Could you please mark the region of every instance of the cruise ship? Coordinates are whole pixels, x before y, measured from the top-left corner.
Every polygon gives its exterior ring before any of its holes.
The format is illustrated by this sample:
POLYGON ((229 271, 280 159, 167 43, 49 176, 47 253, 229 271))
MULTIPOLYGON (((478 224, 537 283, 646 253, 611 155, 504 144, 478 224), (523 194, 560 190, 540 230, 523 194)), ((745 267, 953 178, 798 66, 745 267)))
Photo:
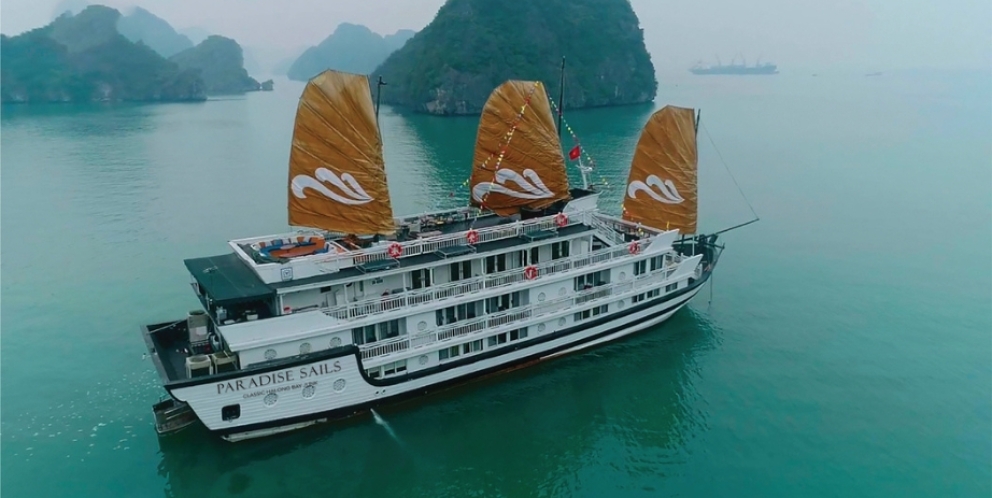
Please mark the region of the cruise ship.
POLYGON ((599 187, 589 184, 580 145, 564 155, 547 93, 541 82, 510 80, 493 90, 481 114, 471 176, 469 205, 443 211, 393 217, 375 105, 367 76, 327 71, 307 82, 298 106, 289 158, 288 221, 295 232, 231 240, 226 254, 184 260, 201 307, 171 322, 143 325, 140 332, 167 394, 153 406, 156 429, 162 436, 198 423, 230 442, 265 436, 365 413, 378 406, 426 393, 479 376, 527 365, 609 342, 661 323, 687 304, 709 278, 723 249, 715 235, 697 234, 697 112, 668 105, 652 115, 645 125, 632 160, 619 218, 598 211, 599 187), (572 187, 565 168, 571 163, 580 168, 584 184, 572 187))

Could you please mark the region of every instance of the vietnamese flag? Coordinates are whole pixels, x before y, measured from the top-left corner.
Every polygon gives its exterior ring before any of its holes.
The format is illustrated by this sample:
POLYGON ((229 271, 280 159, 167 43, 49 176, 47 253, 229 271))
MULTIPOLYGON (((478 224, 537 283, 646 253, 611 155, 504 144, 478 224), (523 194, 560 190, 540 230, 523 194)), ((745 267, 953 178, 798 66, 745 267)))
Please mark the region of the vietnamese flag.
POLYGON ((581 146, 577 145, 569 151, 569 159, 574 161, 580 157, 580 147, 581 146))

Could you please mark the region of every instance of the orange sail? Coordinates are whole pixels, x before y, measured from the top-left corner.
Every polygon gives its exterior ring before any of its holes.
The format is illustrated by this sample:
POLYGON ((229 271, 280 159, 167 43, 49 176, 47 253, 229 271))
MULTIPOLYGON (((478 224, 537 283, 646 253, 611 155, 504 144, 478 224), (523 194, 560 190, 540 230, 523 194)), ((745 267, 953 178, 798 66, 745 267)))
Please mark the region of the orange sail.
POLYGON ((623 219, 658 229, 679 229, 682 234, 696 234, 698 213, 697 174, 698 164, 695 114, 693 109, 670 106, 666 106, 652 115, 644 127, 638 142, 632 162, 623 205, 623 219))
POLYGON ((316 76, 307 83, 298 106, 289 163, 289 224, 347 234, 365 235, 394 233, 394 223, 384 167, 383 153, 367 76, 328 70, 316 76))
POLYGON ((544 87, 540 82, 511 80, 504 83, 492 92, 483 109, 480 119, 470 182, 472 205, 491 210, 503 216, 515 214, 522 208, 542 209, 558 201, 570 198, 569 185, 557 130, 544 87))

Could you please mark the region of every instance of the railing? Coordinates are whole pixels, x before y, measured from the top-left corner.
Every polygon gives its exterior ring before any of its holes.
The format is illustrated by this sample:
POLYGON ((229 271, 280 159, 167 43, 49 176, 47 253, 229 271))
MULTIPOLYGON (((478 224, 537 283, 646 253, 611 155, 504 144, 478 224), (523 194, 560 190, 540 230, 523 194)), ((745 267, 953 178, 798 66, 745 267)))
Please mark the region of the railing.
MULTIPOLYGON (((515 237, 531 232, 559 228, 555 222, 555 216, 547 216, 518 222, 510 224, 480 228, 476 230, 479 238, 477 244, 515 237)), ((465 240, 465 231, 409 241, 401 243, 403 257, 432 253, 439 249, 463 244, 465 240)), ((389 258, 388 252, 388 245, 384 245, 359 251, 330 256, 318 262, 324 264, 341 259, 354 258, 355 265, 389 258)), ((593 210, 573 213, 569 216, 566 226, 581 224, 592 216, 593 210)))
POLYGON ((677 265, 665 265, 660 269, 650 273, 639 275, 630 280, 595 287, 578 292, 572 295, 465 320, 439 327, 435 330, 390 340, 386 342, 361 346, 362 357, 366 359, 415 348, 424 347, 441 341, 469 335, 485 330, 500 328, 537 317, 563 311, 573 307, 584 307, 590 303, 626 293, 632 290, 653 287, 668 280, 677 269, 677 265))
MULTIPOLYGON (((386 299, 375 298, 321 310, 327 315, 342 320, 364 317, 369 315, 441 300, 477 291, 509 285, 525 281, 525 268, 517 268, 503 272, 476 277, 446 284, 408 291, 390 296, 386 299)), ((590 253, 556 260, 536 265, 538 277, 558 274, 609 262, 629 256, 627 246, 617 246, 590 253)))
POLYGON ((618 233, 614 227, 595 216, 590 216, 592 226, 600 230, 600 234, 606 238, 608 242, 611 242, 613 246, 622 245, 626 242, 622 234, 618 233))

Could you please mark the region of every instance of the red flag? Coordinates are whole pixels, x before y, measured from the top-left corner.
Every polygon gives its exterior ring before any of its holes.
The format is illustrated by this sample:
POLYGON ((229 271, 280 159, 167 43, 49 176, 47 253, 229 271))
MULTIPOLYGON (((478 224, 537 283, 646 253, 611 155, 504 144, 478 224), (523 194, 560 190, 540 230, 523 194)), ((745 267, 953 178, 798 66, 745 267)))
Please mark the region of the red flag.
POLYGON ((580 147, 581 146, 577 145, 575 147, 570 150, 568 155, 570 160, 575 160, 579 158, 580 156, 580 147))

